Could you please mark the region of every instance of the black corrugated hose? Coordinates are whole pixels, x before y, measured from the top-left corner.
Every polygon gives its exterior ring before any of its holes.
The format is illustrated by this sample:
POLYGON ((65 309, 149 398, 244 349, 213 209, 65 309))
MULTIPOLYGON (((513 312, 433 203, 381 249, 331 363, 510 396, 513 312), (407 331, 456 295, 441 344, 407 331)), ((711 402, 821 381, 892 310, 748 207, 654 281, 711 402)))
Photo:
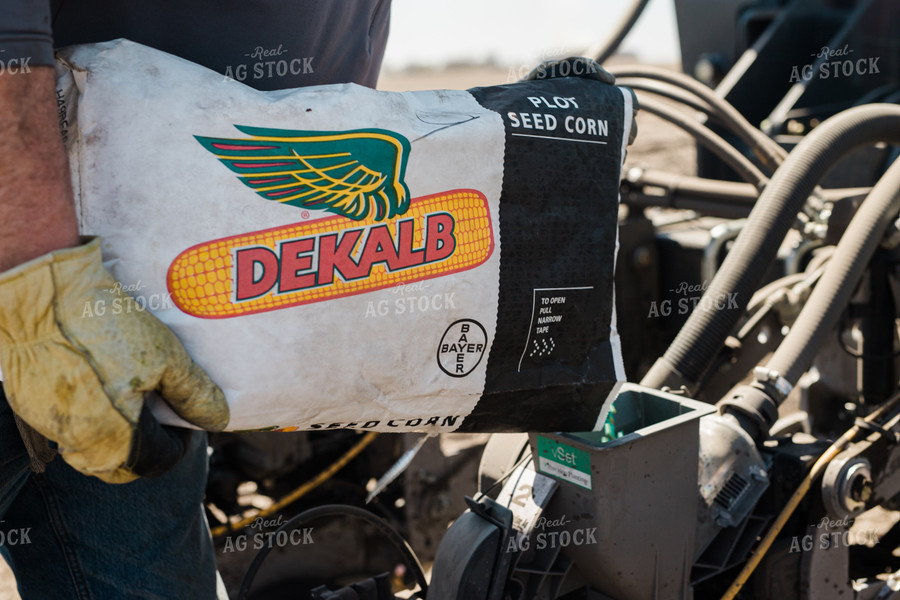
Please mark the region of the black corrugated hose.
POLYGON ((895 220, 900 209, 900 161, 895 161, 879 181, 857 211, 837 246, 820 281, 813 291, 787 336, 767 364, 765 369, 779 373, 792 387, 811 363, 824 338, 832 332, 888 228, 895 220))
POLYGON ((780 245, 806 200, 826 173, 845 155, 858 147, 879 142, 900 143, 900 107, 886 104, 874 104, 848 109, 826 120, 799 143, 770 180, 749 217, 746 225, 705 293, 674 341, 642 380, 643 385, 656 388, 667 386, 676 389, 683 387, 693 393, 737 322, 775 257, 780 245), (731 293, 738 309, 720 310, 722 298, 728 298, 731 293))

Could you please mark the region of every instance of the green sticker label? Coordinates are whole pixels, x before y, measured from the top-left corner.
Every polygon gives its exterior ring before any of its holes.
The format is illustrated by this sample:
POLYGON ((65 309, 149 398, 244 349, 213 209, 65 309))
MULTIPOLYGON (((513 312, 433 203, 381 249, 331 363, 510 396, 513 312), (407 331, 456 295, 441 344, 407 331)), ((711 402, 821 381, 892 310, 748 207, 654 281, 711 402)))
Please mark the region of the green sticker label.
POLYGON ((591 490, 590 454, 583 450, 569 446, 541 436, 537 436, 538 462, 539 471, 578 485, 586 489, 591 490))

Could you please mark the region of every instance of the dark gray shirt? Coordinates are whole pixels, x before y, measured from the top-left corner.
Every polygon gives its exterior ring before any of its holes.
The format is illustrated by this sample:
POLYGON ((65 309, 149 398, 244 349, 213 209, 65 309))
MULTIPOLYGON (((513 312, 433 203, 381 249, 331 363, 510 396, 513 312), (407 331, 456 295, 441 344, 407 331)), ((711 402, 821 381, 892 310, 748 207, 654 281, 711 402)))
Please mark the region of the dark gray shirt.
POLYGON ((148 2, 133 0, 1 0, 0 5, 0 62, 18 61, 10 64, 53 65, 53 47, 104 41, 123 37, 170 53, 208 67, 262 91, 331 83, 353 82, 374 87, 380 67, 388 33, 390 0, 152 0, 148 2))

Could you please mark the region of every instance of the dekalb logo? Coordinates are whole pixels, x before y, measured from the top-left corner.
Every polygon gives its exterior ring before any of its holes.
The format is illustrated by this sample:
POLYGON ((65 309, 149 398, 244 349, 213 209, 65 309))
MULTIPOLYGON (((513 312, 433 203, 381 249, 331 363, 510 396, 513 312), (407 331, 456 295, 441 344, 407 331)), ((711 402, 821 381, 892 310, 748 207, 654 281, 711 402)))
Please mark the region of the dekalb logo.
POLYGON ((167 281, 172 300, 185 313, 204 318, 227 318, 359 294, 471 269, 485 262, 493 252, 494 243, 487 199, 478 190, 455 190, 412 199, 403 180, 410 143, 397 133, 372 129, 342 132, 310 132, 237 127, 252 139, 196 138, 263 199, 334 214, 320 219, 227 237, 193 246, 182 252, 169 267, 167 281))
POLYGON ((371 129, 342 132, 317 132, 282 130, 235 126, 239 131, 251 135, 250 139, 223 139, 194 136, 200 143, 230 169, 239 174, 241 181, 265 199, 308 209, 321 209, 356 220, 363 220, 373 212, 378 221, 406 213, 409 207, 409 192, 403 180, 410 146, 405 137, 383 130, 371 129))

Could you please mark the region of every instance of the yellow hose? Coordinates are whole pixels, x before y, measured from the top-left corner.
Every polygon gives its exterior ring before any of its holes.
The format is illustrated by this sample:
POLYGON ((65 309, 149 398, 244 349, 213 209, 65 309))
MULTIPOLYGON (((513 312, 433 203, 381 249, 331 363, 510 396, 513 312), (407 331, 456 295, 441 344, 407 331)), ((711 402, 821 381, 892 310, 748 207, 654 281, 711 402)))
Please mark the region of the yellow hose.
POLYGON ((361 440, 327 468, 311 479, 280 499, 269 507, 258 512, 235 523, 230 523, 210 529, 212 537, 219 537, 225 534, 242 528, 252 523, 255 519, 268 516, 294 502, 331 478, 369 445, 370 445, 379 434, 375 432, 369 432, 361 440))
MULTIPOLYGON (((743 587, 765 555, 792 514, 811 487, 812 483, 822 474, 827 466, 861 430, 858 425, 854 425, 831 445, 815 463, 793 494, 759 545, 729 588, 723 595, 721 600, 733 600, 743 587)), ((871 423, 897 405, 900 400, 899 394, 863 420, 871 423)))

